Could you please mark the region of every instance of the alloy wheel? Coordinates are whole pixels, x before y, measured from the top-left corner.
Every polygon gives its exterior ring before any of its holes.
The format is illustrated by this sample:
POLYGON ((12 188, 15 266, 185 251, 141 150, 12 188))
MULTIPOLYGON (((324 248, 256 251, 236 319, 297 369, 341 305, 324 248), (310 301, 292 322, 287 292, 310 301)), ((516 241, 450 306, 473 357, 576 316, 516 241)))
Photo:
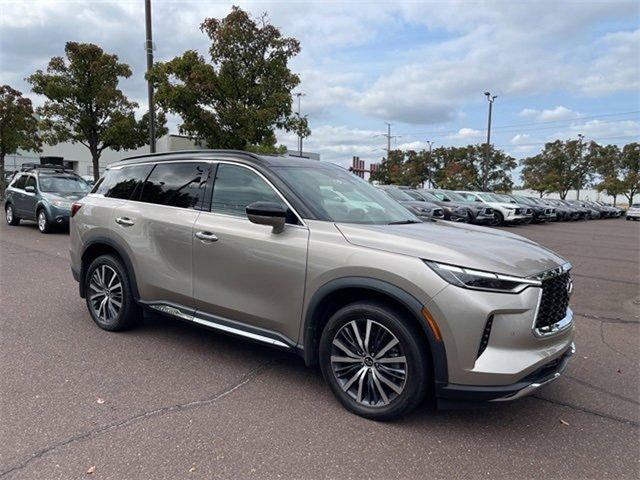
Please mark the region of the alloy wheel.
POLYGON ((41 232, 43 232, 46 230, 46 226, 47 218, 46 220, 46 215, 42 209, 38 215, 38 226, 41 232))
POLYGON ((92 274, 89 286, 89 302, 95 316, 105 322, 109 322, 117 317, 122 307, 123 299, 123 288, 122 283, 117 273, 112 267, 102 264, 97 267, 92 274))
POLYGON ((6 209, 6 220, 8 224, 11 224, 13 221, 13 211, 11 206, 8 206, 6 209))
POLYGON ((401 395, 406 385, 408 373, 407 360, 399 340, 389 329, 374 320, 364 319, 350 321, 339 330, 332 341, 331 366, 333 373, 342 390, 359 404, 369 407, 384 407, 401 395))

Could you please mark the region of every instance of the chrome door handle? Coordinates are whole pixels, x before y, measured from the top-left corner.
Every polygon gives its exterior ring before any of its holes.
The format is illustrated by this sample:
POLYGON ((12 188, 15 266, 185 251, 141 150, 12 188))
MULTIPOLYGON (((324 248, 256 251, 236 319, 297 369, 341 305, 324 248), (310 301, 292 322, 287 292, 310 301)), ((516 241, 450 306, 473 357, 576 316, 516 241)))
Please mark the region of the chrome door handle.
POLYGON ((195 233, 196 238, 197 238, 204 242, 214 242, 218 240, 218 237, 214 234, 210 232, 206 231, 199 231, 195 233))
POLYGON ((115 222, 121 225, 126 226, 133 226, 135 222, 131 219, 127 217, 117 217, 115 220, 115 222))

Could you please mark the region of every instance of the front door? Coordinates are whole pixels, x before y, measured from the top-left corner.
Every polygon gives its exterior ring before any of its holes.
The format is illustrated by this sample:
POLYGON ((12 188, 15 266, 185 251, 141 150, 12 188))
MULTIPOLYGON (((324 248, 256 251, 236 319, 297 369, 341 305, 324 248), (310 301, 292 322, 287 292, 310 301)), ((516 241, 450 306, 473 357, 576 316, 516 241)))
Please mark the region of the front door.
POLYGON ((279 193, 257 172, 250 167, 228 163, 219 163, 216 171, 210 212, 204 210, 196 221, 194 229, 193 259, 194 271, 194 297, 198 312, 241 323, 244 326, 258 327, 284 336, 293 342, 297 341, 304 293, 308 239, 308 230, 292 211, 283 233, 273 233, 271 227, 252 223, 247 218, 245 209, 248 204, 258 201, 278 202, 288 207, 279 193))

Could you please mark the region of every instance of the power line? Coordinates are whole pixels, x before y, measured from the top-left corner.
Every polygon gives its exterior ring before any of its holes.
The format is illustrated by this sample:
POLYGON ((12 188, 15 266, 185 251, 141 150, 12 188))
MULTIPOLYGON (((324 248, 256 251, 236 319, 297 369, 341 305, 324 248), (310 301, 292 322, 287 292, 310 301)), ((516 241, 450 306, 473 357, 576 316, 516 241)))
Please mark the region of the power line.
MULTIPOLYGON (((560 139, 556 139, 554 140, 550 140, 542 142, 521 144, 505 144, 495 145, 498 147, 504 147, 502 148, 510 147, 515 148, 519 147, 532 146, 537 146, 544 145, 547 143, 551 143, 557 140, 562 140, 560 139)), ((638 135, 621 135, 617 136, 596 137, 589 137, 593 140, 596 141, 617 139, 638 138, 638 135)))
MULTIPOLYGON (((526 126, 531 126, 544 125, 554 123, 564 123, 569 124, 586 120, 636 114, 640 113, 640 110, 633 111, 612 113, 606 113, 595 115, 577 117, 573 119, 555 120, 540 122, 519 123, 497 126, 492 126, 492 130, 505 129, 526 126)), ((401 135, 427 135, 440 136, 459 133, 460 128, 455 130, 438 130, 414 132, 405 132, 401 135)), ((558 125, 550 128, 557 128, 563 125, 558 125)))

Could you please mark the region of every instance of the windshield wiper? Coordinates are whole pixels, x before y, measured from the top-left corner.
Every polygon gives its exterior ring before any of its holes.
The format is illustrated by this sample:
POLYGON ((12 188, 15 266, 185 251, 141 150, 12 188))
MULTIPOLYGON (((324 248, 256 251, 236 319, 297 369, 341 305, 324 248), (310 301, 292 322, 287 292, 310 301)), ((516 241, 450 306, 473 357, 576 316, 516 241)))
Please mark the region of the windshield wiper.
POLYGON ((403 220, 391 222, 388 223, 388 225, 395 225, 410 224, 423 223, 423 222, 415 220, 407 219, 408 220, 403 220))

